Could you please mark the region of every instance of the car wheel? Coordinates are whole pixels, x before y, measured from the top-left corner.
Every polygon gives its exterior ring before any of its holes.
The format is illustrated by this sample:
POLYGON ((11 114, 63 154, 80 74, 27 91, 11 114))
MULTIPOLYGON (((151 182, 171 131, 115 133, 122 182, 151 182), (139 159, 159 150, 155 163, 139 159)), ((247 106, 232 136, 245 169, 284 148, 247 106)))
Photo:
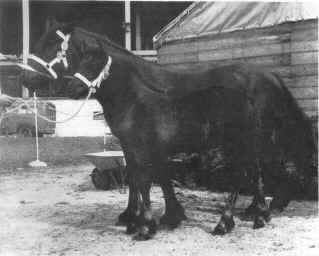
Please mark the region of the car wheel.
POLYGON ((96 189, 103 190, 107 190, 111 189, 111 181, 109 177, 106 172, 101 171, 96 168, 94 168, 91 174, 90 174, 92 182, 94 185, 96 189))
POLYGON ((9 129, 7 127, 2 129, 2 134, 7 137, 9 136, 9 129))
POLYGON ((33 133, 33 129, 31 127, 27 126, 20 126, 17 130, 17 132, 18 136, 23 137, 32 137, 33 133))

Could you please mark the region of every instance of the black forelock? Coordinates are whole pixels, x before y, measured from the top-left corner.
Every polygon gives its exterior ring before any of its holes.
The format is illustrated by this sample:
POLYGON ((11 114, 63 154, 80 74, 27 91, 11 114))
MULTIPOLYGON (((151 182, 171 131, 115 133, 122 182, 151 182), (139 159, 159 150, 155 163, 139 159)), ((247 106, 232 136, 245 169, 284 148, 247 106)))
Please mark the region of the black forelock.
POLYGON ((64 34, 69 34, 73 32, 75 28, 75 27, 72 22, 67 24, 63 23, 55 23, 55 24, 51 26, 47 32, 42 35, 38 41, 34 46, 32 50, 34 51, 35 50, 40 51, 51 44, 53 44, 61 41, 61 39, 56 33, 57 30, 59 30, 64 34))
POLYGON ((86 70, 87 70, 92 74, 97 75, 107 63, 108 57, 103 50, 99 49, 92 49, 90 50, 89 50, 85 53, 81 62, 80 66, 86 70))

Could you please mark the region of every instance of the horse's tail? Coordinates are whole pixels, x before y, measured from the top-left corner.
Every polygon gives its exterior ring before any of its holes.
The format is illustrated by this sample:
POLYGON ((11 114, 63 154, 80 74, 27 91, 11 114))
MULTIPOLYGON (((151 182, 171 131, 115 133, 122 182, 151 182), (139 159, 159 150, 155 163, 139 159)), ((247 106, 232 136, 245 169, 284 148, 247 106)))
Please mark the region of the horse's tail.
POLYGON ((317 170, 318 165, 317 162, 318 145, 317 144, 317 134, 312 126, 312 123, 298 104, 296 100, 286 86, 283 80, 276 74, 274 74, 280 85, 281 97, 279 97, 280 101, 280 105, 279 112, 281 121, 280 136, 280 143, 286 159, 294 163, 297 173, 304 179, 303 186, 308 186, 311 181, 318 175, 317 170))

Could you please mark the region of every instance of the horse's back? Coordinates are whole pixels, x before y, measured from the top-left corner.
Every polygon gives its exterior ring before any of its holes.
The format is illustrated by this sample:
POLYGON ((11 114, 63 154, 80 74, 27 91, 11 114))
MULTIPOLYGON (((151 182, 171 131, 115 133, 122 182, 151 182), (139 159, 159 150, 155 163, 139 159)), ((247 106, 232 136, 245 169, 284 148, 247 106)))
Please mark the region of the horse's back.
POLYGON ((273 87, 280 87, 280 84, 277 80, 276 76, 260 67, 246 64, 233 64, 224 66, 192 70, 194 69, 185 69, 182 71, 170 71, 175 74, 169 82, 173 83, 168 92, 169 96, 178 98, 187 96, 197 91, 217 90, 231 90, 252 91, 256 89, 263 90, 273 90, 273 87))

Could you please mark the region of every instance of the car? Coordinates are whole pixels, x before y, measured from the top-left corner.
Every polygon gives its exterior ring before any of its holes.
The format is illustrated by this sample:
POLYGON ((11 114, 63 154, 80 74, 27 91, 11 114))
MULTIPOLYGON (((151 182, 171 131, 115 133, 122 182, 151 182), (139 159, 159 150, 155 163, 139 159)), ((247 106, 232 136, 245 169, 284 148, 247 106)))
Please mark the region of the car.
MULTIPOLYGON (((35 136, 35 116, 33 112, 25 106, 20 107, 22 108, 17 108, 18 101, 12 104, 2 115, 2 118, 0 118, 0 130, 2 135, 11 135, 16 134, 23 137, 35 136)), ((48 102, 42 101, 38 101, 37 106, 38 113, 43 116, 47 118, 52 120, 56 120, 56 112, 54 104, 48 102)), ((45 134, 55 134, 55 123, 48 122, 39 117, 37 118, 38 126, 38 135, 42 136, 45 134)), ((34 107, 34 103, 30 101, 29 105, 32 109, 34 107)))

